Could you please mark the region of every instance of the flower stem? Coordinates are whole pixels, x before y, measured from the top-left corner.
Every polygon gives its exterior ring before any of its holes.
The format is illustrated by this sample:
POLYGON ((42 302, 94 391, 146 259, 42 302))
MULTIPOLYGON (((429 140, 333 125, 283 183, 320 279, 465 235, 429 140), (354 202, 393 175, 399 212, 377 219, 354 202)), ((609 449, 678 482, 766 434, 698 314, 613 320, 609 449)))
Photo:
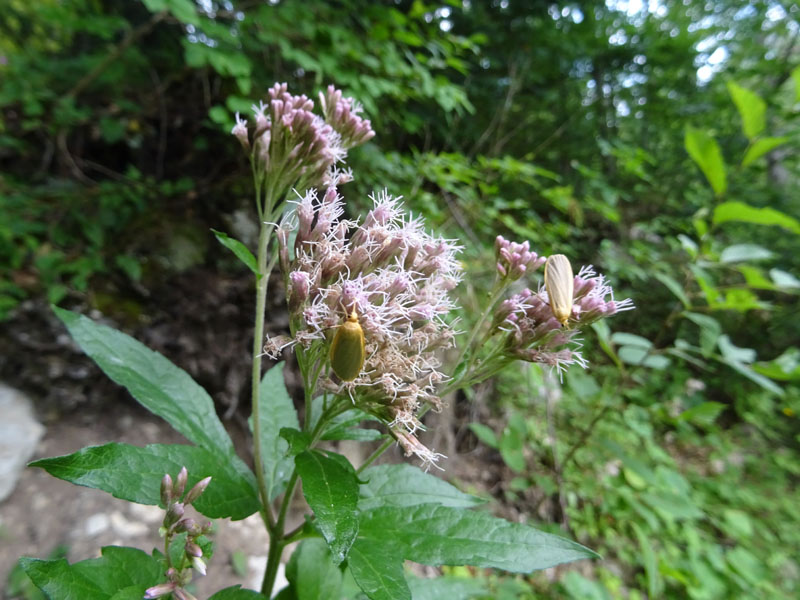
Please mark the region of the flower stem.
POLYGON ((262 459, 261 438, 261 426, 259 404, 261 376, 261 358, 264 333, 265 311, 269 272, 267 261, 267 250, 272 227, 262 221, 260 225, 260 230, 257 253, 258 273, 256 284, 256 302, 255 325, 253 339, 252 386, 252 415, 254 443, 254 463, 260 497, 268 529, 272 530, 274 523, 269 495, 267 490, 262 459))

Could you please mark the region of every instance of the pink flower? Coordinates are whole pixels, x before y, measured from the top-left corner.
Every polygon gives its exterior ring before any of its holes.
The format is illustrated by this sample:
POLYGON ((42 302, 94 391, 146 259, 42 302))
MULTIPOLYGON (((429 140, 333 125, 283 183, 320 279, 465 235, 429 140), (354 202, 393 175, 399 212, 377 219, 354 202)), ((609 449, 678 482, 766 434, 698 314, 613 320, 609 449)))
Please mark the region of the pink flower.
MULTIPOLYGON (((285 275, 288 281, 292 339, 288 344, 301 344, 306 355, 322 366, 327 362, 330 344, 337 329, 354 310, 365 336, 366 358, 362 372, 351 382, 342 382, 326 376, 319 382, 325 389, 350 396, 359 407, 381 419, 395 433, 395 437, 428 463, 438 457, 419 443, 410 446, 406 439, 422 426, 415 415, 423 403, 439 409, 441 401, 436 392, 437 385, 444 380, 438 350, 452 346, 454 334, 447 317, 455 306, 449 294, 461 278, 461 268, 455 257, 460 248, 454 241, 432 236, 424 230, 424 222, 404 214, 399 200, 384 191, 373 197, 373 208, 366 216, 362 225, 343 219, 343 203, 335 188, 330 187, 321 199, 315 191, 309 191, 296 202, 292 218, 280 226, 287 234, 278 236, 279 245, 287 246, 290 231, 295 231, 294 258, 288 261, 289 249, 283 246, 279 251, 287 256, 285 275)), ((287 344, 284 340, 268 340, 266 350, 274 355, 287 344)))

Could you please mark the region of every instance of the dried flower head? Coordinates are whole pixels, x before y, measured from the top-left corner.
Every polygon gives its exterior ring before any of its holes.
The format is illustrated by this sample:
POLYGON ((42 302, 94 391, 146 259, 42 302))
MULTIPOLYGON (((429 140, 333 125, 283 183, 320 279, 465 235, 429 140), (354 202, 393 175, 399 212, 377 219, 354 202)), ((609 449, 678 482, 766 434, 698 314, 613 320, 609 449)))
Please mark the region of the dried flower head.
POLYGON ((415 414, 423 404, 439 409, 442 403, 436 393, 437 385, 446 378, 441 372, 437 350, 452 345, 454 333, 446 318, 454 306, 449 294, 461 278, 460 267, 455 257, 460 247, 451 240, 435 237, 425 232, 423 220, 405 214, 398 199, 383 192, 373 197, 373 208, 366 216, 362 225, 343 219, 343 203, 335 187, 329 187, 321 199, 315 191, 310 191, 297 201, 292 218, 283 223, 278 238, 287 280, 292 339, 268 340, 266 350, 273 354, 285 345, 300 344, 306 355, 324 365, 337 330, 355 310, 364 336, 366 357, 361 372, 351 381, 345 382, 326 376, 320 381, 323 389, 349 395, 358 406, 386 423, 406 450, 410 449, 428 465, 439 458, 419 443, 411 444, 406 441, 421 425, 415 414), (288 248, 289 230, 297 232, 293 248, 288 248))

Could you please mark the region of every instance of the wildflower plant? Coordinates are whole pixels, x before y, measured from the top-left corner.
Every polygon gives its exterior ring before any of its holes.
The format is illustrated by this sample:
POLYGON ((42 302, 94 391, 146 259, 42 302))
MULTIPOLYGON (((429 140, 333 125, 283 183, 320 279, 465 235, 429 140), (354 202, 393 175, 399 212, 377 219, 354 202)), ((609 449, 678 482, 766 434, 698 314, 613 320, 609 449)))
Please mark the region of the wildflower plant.
POLYGON ((379 600, 411 599, 402 564, 406 559, 429 565, 466 565, 526 572, 596 555, 580 544, 473 509, 482 502, 426 471, 432 466, 442 470, 445 457, 422 443, 423 415, 457 399, 456 392, 479 383, 517 360, 542 363, 563 371, 574 365, 587 366, 577 339, 583 326, 632 307, 630 300, 615 301, 609 284, 590 267, 582 268, 572 282, 566 326, 555 317, 545 287, 531 288, 545 259, 523 244, 496 238, 496 278, 478 317, 464 332, 455 314, 458 283, 464 278, 457 242, 430 233, 423 220, 408 213, 401 199, 382 189, 372 195, 372 209, 362 217, 349 219, 341 189, 353 176, 343 165, 348 151, 375 136, 358 105, 331 86, 319 96, 320 116, 310 98, 289 94, 286 84, 276 84, 247 121, 237 114, 233 132, 250 159, 260 231, 255 256, 239 241, 217 232, 217 238, 254 272, 256 298, 251 383, 252 401, 253 469, 237 455, 207 393, 182 370, 126 335, 66 310, 55 309, 77 342, 115 382, 126 387, 138 401, 181 433, 190 444, 155 444, 144 447, 113 443, 31 463, 67 481, 103 490, 131 502, 163 506, 164 549, 151 555, 131 548, 106 547, 101 558, 69 565, 63 560, 20 559, 28 575, 50 598, 191 598, 192 573, 204 574, 211 554, 210 524, 184 515, 190 505, 203 517, 241 519, 258 512, 269 536, 268 560, 260 592, 231 587, 211 596, 215 600, 265 597, 271 595, 285 547, 300 540, 290 565, 303 564, 314 568, 288 568, 290 586, 280 598, 304 598, 298 590, 324 584, 330 598, 346 597, 342 581, 350 576, 367 597, 379 600), (284 334, 264 337, 265 308, 271 272, 277 263, 286 292, 290 328, 284 334), (263 372, 263 358, 276 359, 293 353, 304 390, 299 412, 285 386, 281 361, 263 372), (363 463, 355 466, 324 443, 351 439, 378 445, 363 463), (301 525, 287 531, 286 518, 300 485, 310 511, 301 525), (374 460, 395 443, 418 464, 373 465, 374 460))

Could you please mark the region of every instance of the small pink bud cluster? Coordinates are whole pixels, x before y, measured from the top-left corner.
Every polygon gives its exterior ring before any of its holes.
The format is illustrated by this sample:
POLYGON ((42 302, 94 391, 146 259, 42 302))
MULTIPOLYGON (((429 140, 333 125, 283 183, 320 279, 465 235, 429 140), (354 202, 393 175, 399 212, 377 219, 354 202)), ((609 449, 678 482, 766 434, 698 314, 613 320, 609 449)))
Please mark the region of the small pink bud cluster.
POLYGON ((578 364, 585 368, 587 364, 581 353, 568 346, 576 344, 575 336, 580 332, 578 328, 622 311, 634 309, 632 301, 627 299, 618 302, 613 299, 613 291, 602 275, 597 275, 591 266, 582 268, 574 278, 572 317, 576 322, 576 327, 564 328, 555 317, 550 306, 546 290, 542 288, 536 294, 527 288, 503 301, 495 312, 492 327, 504 337, 504 353, 506 357, 551 365, 563 373, 570 364, 578 364))
MULTIPOLYGON (((184 547, 184 555, 193 568, 202 575, 206 575, 206 566, 198 539, 210 531, 211 523, 198 524, 194 519, 185 516, 185 509, 200 497, 211 481, 211 477, 207 477, 197 482, 184 496, 188 475, 187 467, 182 467, 174 482, 169 474, 165 474, 161 482, 160 494, 162 503, 167 508, 160 532, 167 537, 169 543, 176 534, 188 533, 184 547)), ((183 588, 192 580, 192 572, 191 568, 181 569, 172 565, 167 556, 168 566, 165 575, 169 581, 148 588, 144 596, 144 600, 151 600, 172 594, 174 598, 185 600, 194 600, 194 596, 183 588)))
POLYGON ((419 443, 408 441, 421 426, 415 414, 423 403, 439 409, 441 401, 436 392, 437 385, 444 379, 436 352, 453 344, 454 331, 445 319, 454 306, 449 296, 462 275, 455 255, 460 248, 451 240, 435 237, 425 232, 423 220, 405 215, 398 200, 383 192, 372 198, 375 206, 366 216, 362 225, 342 219, 343 203, 335 188, 329 187, 321 200, 313 190, 297 202, 293 220, 282 224, 278 231, 280 262, 287 281, 292 338, 281 337, 268 339, 265 351, 275 357, 286 345, 301 344, 306 357, 313 357, 321 367, 327 362, 330 345, 337 329, 354 309, 365 337, 366 359, 361 373, 351 383, 325 378, 320 384, 331 391, 349 394, 355 403, 387 424, 406 451, 416 453, 427 465, 439 458, 419 443), (289 230, 297 231, 293 248, 288 248, 289 230))
POLYGON ((330 87, 327 97, 335 98, 342 108, 331 112, 336 121, 328 123, 321 117, 313 113, 314 103, 304 95, 297 96, 288 93, 286 83, 276 84, 268 90, 269 102, 252 106, 255 128, 251 137, 246 121, 236 114, 236 123, 232 131, 247 152, 255 153, 256 165, 263 177, 267 177, 275 188, 277 197, 281 197, 290 189, 304 190, 331 182, 334 178, 342 181, 343 177, 335 172, 335 165, 344 161, 348 149, 369 139, 374 135, 368 122, 357 116, 354 101, 348 98, 341 98, 341 93, 330 87), (338 131, 336 127, 341 127, 344 134, 338 131))
POLYGON ((325 94, 319 93, 320 104, 326 120, 340 135, 342 144, 346 149, 362 144, 374 137, 375 133, 372 129, 370 121, 360 117, 361 107, 351 98, 342 97, 342 92, 336 89, 333 85, 329 85, 325 94))
POLYGON ((530 244, 527 240, 521 244, 516 242, 507 241, 503 236, 499 235, 495 239, 496 267, 501 278, 507 278, 512 281, 516 281, 525 275, 531 273, 541 266, 545 261, 545 257, 540 257, 534 252, 530 252, 530 244))

